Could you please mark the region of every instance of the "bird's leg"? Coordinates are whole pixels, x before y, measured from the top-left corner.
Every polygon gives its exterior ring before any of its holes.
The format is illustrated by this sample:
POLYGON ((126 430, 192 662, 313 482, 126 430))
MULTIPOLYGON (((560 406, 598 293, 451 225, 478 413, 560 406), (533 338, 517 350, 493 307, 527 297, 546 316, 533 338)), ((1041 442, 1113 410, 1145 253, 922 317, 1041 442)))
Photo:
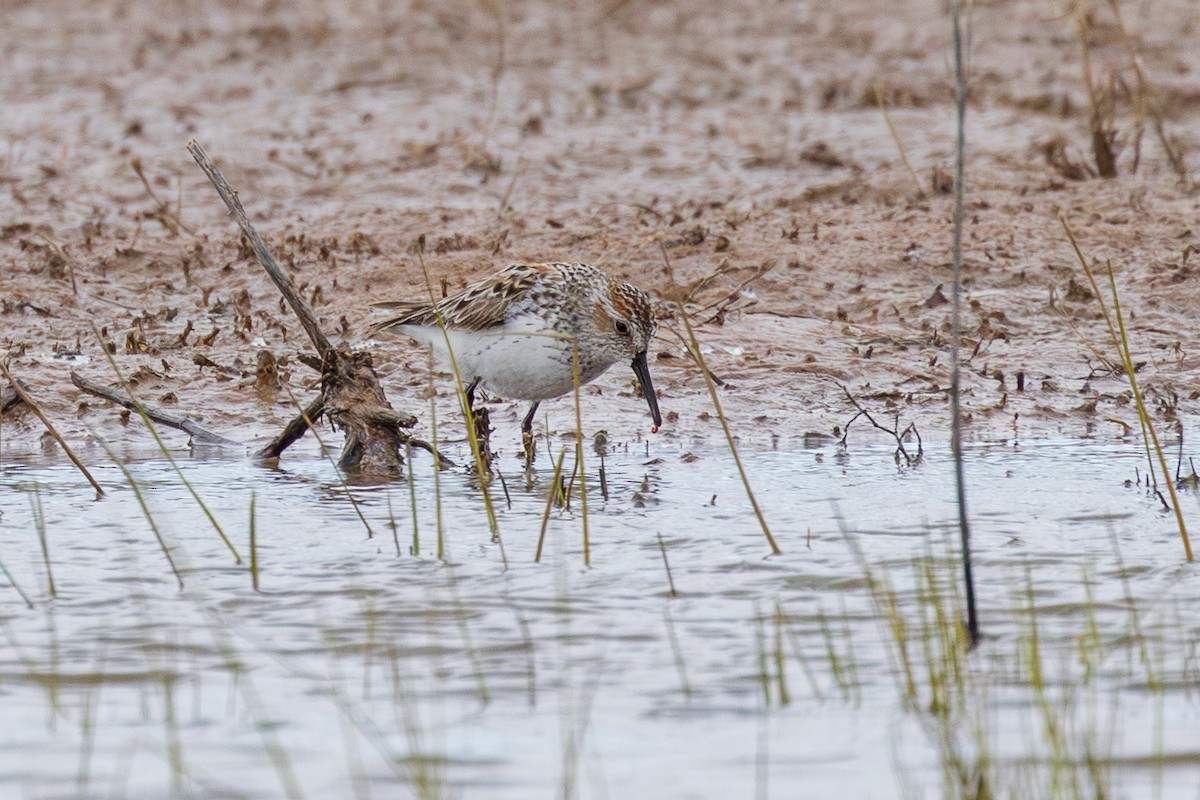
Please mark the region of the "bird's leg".
POLYGON ((474 430, 474 436, 479 448, 479 455, 484 473, 490 473, 492 461, 494 457, 490 445, 490 435, 492 431, 490 424, 489 412, 486 407, 475 408, 475 392, 481 381, 480 376, 475 376, 464 391, 470 423, 474 430))
POLYGON ((535 459, 536 450, 532 430, 533 422, 539 405, 539 401, 534 401, 524 419, 522 427, 522 436, 525 459, 527 468, 532 465, 535 459))
POLYGON ((522 430, 525 436, 532 436, 532 427, 539 404, 540 401, 534 401, 523 421, 522 430))
POLYGON ((474 405, 474 394, 476 389, 481 381, 481 377, 477 376, 476 375, 466 388, 465 391, 468 409, 473 411, 474 405))

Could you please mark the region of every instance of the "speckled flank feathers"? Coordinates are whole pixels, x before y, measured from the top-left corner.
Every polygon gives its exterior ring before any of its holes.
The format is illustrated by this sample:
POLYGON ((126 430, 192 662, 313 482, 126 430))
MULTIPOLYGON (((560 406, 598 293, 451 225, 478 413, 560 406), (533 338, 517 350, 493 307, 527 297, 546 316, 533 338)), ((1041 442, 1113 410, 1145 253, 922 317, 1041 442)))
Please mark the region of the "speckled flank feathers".
POLYGON ((405 301, 376 304, 400 313, 373 326, 373 332, 395 331, 432 346, 447 366, 446 341, 448 337, 462 380, 477 383, 504 398, 538 401, 564 395, 574 388, 576 342, 580 384, 593 380, 618 361, 629 361, 641 384, 657 430, 662 421, 647 366, 646 352, 657 326, 650 299, 645 292, 588 264, 541 263, 514 265, 433 305, 405 301))

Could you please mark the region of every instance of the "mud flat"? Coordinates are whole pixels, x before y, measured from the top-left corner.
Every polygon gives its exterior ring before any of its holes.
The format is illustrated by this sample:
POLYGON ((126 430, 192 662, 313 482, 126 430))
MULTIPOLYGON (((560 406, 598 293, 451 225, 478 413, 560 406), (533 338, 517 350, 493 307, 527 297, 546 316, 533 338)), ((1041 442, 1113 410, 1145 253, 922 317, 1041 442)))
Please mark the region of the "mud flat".
MULTIPOLYGON (((281 378, 301 395, 315 374, 295 361, 304 338, 183 148, 193 136, 207 147, 240 191, 254 221, 335 336, 375 350, 396 408, 427 418, 428 373, 424 355, 404 342, 365 342, 370 300, 425 292, 409 245, 424 234, 435 279, 455 288, 516 260, 595 261, 665 297, 687 297, 738 436, 758 447, 832 430, 853 415, 842 386, 870 408, 945 434, 952 100, 945 24, 926 3, 812 5, 615 3, 608 6, 417 4, 403 10, 369 4, 212 7, 187 4, 16 4, 4 10, 0 173, 0 338, 15 370, 70 439, 86 438, 89 428, 136 444, 145 435, 70 385, 68 370, 113 382, 91 325, 97 325, 146 400, 178 405, 233 438, 262 442, 296 412, 290 398, 256 393, 253 379, 260 350, 279 359, 281 378), (659 246, 669 251, 680 286, 668 286, 659 246)), ((1088 256, 1114 263, 1146 394, 1166 424, 1199 406, 1195 266, 1199 201, 1188 191, 1138 100, 1134 46, 1168 140, 1186 171, 1200 146, 1200 53, 1189 45, 1199 16, 1189 0, 1160 0, 1125 9, 1124 32, 1108 7, 1091 9, 1084 22, 1039 1, 983 4, 973 14, 966 271, 965 402, 970 438, 1121 436, 1136 420, 1126 385, 1087 346, 1108 353, 1107 334, 1058 220, 1068 218, 1088 256), (1113 145, 1115 178, 1099 178, 1080 43, 1087 42, 1092 85, 1116 89, 1101 129, 1113 145)), ((720 438, 701 379, 669 329, 653 349, 653 367, 669 421, 657 442, 720 438)), ((585 426, 635 441, 649 427, 626 375, 616 369, 585 393, 585 426)), ((35 451, 44 432, 31 414, 8 414, 3 446, 13 452, 35 451)), ((573 425, 568 403, 547 407, 552 431, 573 425)), ((492 417, 506 427, 521 412, 505 404, 492 417)), ((455 412, 447 383, 439 383, 446 416, 455 412)))

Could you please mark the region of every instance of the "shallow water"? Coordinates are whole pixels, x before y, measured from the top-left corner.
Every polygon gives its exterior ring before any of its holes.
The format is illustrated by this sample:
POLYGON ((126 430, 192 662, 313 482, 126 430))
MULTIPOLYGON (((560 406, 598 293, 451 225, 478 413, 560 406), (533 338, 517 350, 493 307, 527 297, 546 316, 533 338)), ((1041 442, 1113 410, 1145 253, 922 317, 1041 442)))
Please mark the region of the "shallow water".
MULTIPOLYGON (((445 561, 438 560, 437 503, 429 460, 415 458, 416 535, 408 483, 351 487, 363 523, 328 460, 294 460, 277 472, 239 460, 178 457, 180 468, 246 561, 253 496, 261 585, 257 592, 169 463, 159 455, 128 463, 152 517, 179 564, 185 588, 181 592, 130 485, 111 460, 94 469, 109 494, 98 501, 69 463, 11 462, 3 466, 0 500, 3 564, 35 605, 30 610, 2 577, 0 795, 7 797, 622 797, 957 797, 947 752, 972 765, 986 752, 986 779, 999 794, 1073 797, 1101 784, 1108 796, 1196 797, 1200 784, 1196 577, 1184 561, 1173 517, 1130 481, 1146 466, 1136 444, 1056 441, 971 447, 967 465, 984 644, 961 662, 936 655, 958 572, 952 473, 943 444, 915 468, 898 468, 887 447, 745 453, 746 467, 783 556, 770 553, 727 452, 702 451, 694 461, 661 440, 649 451, 611 453, 605 460, 608 500, 598 493, 598 457, 587 450, 589 566, 584 565, 580 498, 550 514, 543 561, 533 563, 552 466, 543 452, 534 488, 507 474, 511 509, 493 486, 502 545, 492 539, 476 483, 456 469, 440 474, 445 561), (909 703, 892 619, 903 624, 916 695, 909 703), (57 599, 50 599, 34 510, 40 500, 57 599), (877 590, 885 579, 893 589, 893 616, 877 590), (939 670, 957 662, 963 677, 945 682, 939 670)), ((1182 494, 1185 515, 1196 518, 1197 495, 1182 494)))

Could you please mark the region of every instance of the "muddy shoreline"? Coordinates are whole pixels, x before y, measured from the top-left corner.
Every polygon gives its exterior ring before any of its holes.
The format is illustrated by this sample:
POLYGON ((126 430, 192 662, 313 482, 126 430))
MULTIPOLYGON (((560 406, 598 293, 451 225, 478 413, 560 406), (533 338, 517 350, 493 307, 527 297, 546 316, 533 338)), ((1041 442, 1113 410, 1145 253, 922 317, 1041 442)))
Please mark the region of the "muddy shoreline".
MULTIPOLYGON (((625 3, 607 9, 518 2, 496 12, 472 4, 415 4, 403 14, 372 5, 160 9, 147 3, 17 4, 3 10, 0 147, 0 340, 11 366, 70 441, 86 441, 92 429, 121 447, 145 443, 149 435, 71 385, 69 371, 115 383, 92 328, 96 325, 144 400, 194 415, 217 432, 248 442, 263 442, 296 413, 288 394, 255 387, 257 353, 267 349, 300 402, 315 374, 295 359, 306 341, 183 146, 194 137, 218 160, 267 242, 314 305, 328 334, 372 349, 393 405, 428 421, 430 381, 424 353, 404 342, 366 340, 372 300, 418 296, 426 290, 410 244, 424 235, 433 279, 456 288, 517 260, 596 262, 665 298, 688 294, 711 368, 724 381, 723 406, 745 447, 800 446, 807 434, 830 434, 854 415, 842 387, 882 418, 914 423, 933 441, 947 435, 950 198, 945 192, 953 139, 946 24, 921 2, 892 3, 881 20, 874 3, 856 0, 836 7, 625 3), (680 286, 670 286, 661 257, 665 246, 680 286), (875 98, 879 87, 895 136, 875 98)), ((1200 412, 1200 334, 1197 330, 1200 198, 1184 189, 1163 148, 1120 96, 1113 115, 1118 177, 1105 180, 1071 172, 1089 162, 1088 103, 1075 29, 1039 2, 981 4, 975 12, 968 140, 964 405, 971 439, 1133 435, 1137 419, 1125 379, 1106 370, 1088 345, 1108 353, 1104 324, 1058 219, 1067 217, 1088 256, 1113 262, 1144 390, 1165 432, 1200 412)), ((1185 0, 1160 0, 1125 9, 1140 56, 1163 104, 1166 130, 1191 170, 1200 171, 1200 52, 1191 46, 1200 12, 1185 0)), ((702 380, 668 329, 650 351, 666 425, 652 442, 684 448, 723 440, 702 380)), ((642 442, 650 421, 620 366, 584 390, 584 428, 642 442)), ((1089 34, 1093 76, 1130 76, 1127 41, 1098 7, 1089 34)), ((0 428, 5 455, 41 451, 44 431, 32 413, 14 409, 0 428)), ((491 412, 500 437, 517 440, 521 404, 500 403, 491 412)), ((543 410, 555 435, 574 427, 565 399, 543 410)), ((449 383, 434 381, 442 421, 455 417, 449 383)))

